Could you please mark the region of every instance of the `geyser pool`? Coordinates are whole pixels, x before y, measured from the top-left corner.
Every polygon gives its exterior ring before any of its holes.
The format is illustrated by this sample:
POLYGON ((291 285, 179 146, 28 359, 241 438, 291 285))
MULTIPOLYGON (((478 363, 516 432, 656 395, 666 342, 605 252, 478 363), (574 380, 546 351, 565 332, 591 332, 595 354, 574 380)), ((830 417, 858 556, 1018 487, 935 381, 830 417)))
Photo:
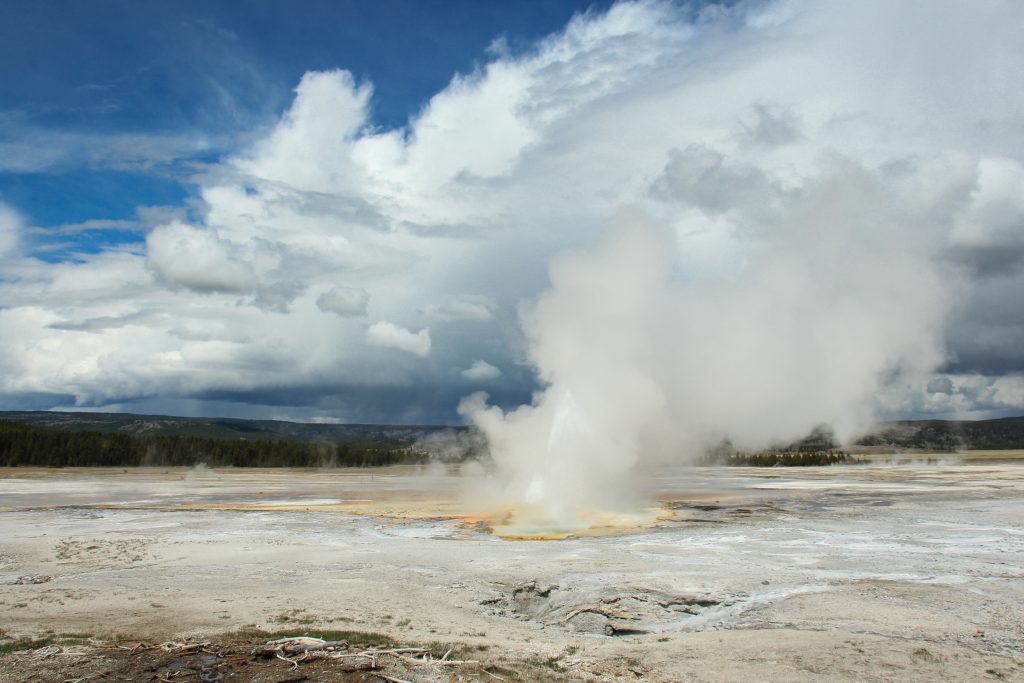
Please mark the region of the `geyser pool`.
POLYGON ((556 518, 545 516, 543 507, 524 504, 508 506, 488 516, 487 525, 495 536, 510 540, 561 540, 575 537, 619 534, 648 527, 660 520, 671 515, 671 511, 660 507, 649 507, 632 512, 582 511, 556 518))

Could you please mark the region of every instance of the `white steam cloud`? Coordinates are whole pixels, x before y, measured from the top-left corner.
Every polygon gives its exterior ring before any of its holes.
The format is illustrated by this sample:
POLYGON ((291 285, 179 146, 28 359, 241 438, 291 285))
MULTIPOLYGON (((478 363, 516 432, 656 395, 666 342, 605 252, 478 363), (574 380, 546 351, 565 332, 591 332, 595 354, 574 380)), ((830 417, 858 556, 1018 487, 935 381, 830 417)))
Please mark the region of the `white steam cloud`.
POLYGON ((847 161, 831 160, 799 186, 782 191, 772 179, 751 168, 727 168, 703 151, 693 156, 676 155, 669 164, 662 189, 717 210, 729 209, 747 230, 736 235, 745 258, 733 271, 699 278, 677 268, 679 241, 670 227, 638 212, 622 214, 595 248, 563 255, 551 267, 552 288, 523 317, 532 360, 546 386, 532 404, 507 413, 486 405, 484 394, 468 398, 459 409, 485 432, 508 501, 526 503, 536 524, 583 524, 596 512, 633 504, 630 474, 640 460, 690 458, 724 437, 746 448, 799 439, 821 423, 831 425, 843 440, 871 424, 876 393, 884 383, 928 376, 944 359, 941 326, 948 305, 950 277, 935 259, 937 245, 929 238, 928 212, 915 211, 899 182, 885 182, 847 161))

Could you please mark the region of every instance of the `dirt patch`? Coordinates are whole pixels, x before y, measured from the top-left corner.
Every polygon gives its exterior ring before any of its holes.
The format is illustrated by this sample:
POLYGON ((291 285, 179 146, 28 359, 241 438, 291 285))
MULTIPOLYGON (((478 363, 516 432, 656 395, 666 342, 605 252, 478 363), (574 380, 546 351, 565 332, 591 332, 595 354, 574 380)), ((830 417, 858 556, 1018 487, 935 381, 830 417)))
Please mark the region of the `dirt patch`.
POLYGON ((622 536, 587 536, 560 542, 508 541, 437 518, 456 506, 448 494, 433 495, 420 477, 327 471, 221 471, 209 488, 149 469, 103 477, 57 470, 32 479, 0 473, 0 506, 17 501, 0 518, 0 681, 217 680, 384 680, 379 674, 406 680, 516 681, 779 681, 1024 681, 1022 602, 1024 468, 999 465, 951 468, 862 465, 862 467, 668 472, 651 494, 675 515, 622 536), (274 635, 327 635, 315 629, 383 630, 392 636, 381 643, 428 649, 435 659, 459 642, 449 659, 480 660, 478 665, 413 664, 398 657, 381 658, 390 668, 345 672, 333 658, 252 658, 258 640, 236 635, 239 628, 261 628, 263 644, 274 635), (23 508, 84 500, 113 505, 148 500, 221 507, 215 510, 23 508), (397 513, 386 517, 313 511, 322 501, 366 499, 397 513), (166 641, 211 643, 200 651, 152 649, 166 641), (280 510, 256 511, 237 507, 270 501, 280 510), (106 649, 93 636, 128 648, 106 649))
POLYGON ((153 559, 147 549, 150 544, 146 539, 129 538, 112 540, 102 539, 90 539, 86 540, 66 539, 57 542, 54 547, 54 558, 61 564, 77 563, 98 567, 131 565, 153 559))
POLYGON ((265 632, 250 632, 243 634, 224 634, 200 640, 157 643, 103 642, 91 640, 85 643, 35 641, 19 644, 25 648, 0 655, 3 679, 12 683, 107 680, 218 683, 231 680, 280 683, 304 681, 344 682, 348 683, 408 680, 452 681, 483 677, 520 681, 529 679, 500 664, 480 660, 478 651, 449 645, 435 644, 424 646, 397 644, 385 636, 354 632, 325 632, 324 638, 265 632))

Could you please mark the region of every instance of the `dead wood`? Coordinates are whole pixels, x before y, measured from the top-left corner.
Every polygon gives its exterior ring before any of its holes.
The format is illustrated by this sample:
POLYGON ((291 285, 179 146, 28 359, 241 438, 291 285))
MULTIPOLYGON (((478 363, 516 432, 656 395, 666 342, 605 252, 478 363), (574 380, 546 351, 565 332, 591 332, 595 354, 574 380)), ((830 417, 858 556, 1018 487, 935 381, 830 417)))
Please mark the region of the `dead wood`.
POLYGON ((252 656, 272 657, 279 655, 296 655, 320 651, 333 651, 337 649, 349 647, 347 641, 342 640, 336 641, 327 641, 322 639, 310 637, 292 637, 269 641, 253 649, 252 656))
POLYGON ((391 683, 413 683, 404 679, 397 678, 378 672, 374 672, 374 674, 382 679, 391 683))
POLYGON ((170 641, 151 646, 146 649, 158 648, 163 651, 181 655, 184 654, 193 654, 205 649, 212 644, 208 641, 193 643, 181 643, 170 641))

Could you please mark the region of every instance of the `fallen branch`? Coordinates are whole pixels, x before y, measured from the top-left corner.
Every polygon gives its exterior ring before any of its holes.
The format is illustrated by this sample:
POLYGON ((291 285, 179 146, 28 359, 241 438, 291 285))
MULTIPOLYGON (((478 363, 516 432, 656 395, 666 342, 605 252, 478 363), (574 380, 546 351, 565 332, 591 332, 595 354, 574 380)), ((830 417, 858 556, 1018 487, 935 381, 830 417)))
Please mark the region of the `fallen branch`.
POLYGON ((374 676, 375 675, 391 683, 413 683, 410 681, 389 676, 389 675, 378 672, 374 672, 374 676))
POLYGON ((291 659, 285 656, 279 652, 275 652, 275 657, 290 664, 293 669, 297 668, 300 661, 304 661, 304 659, 291 659))
POLYGON ((117 644, 110 644, 102 643, 96 646, 101 649, 129 650, 129 654, 134 654, 138 651, 151 647, 142 642, 139 642, 132 646, 117 644))
POLYGON ((373 654, 371 655, 382 654, 419 653, 429 653, 429 649, 423 648, 407 647, 405 648, 375 649, 363 651, 361 654, 373 654))

